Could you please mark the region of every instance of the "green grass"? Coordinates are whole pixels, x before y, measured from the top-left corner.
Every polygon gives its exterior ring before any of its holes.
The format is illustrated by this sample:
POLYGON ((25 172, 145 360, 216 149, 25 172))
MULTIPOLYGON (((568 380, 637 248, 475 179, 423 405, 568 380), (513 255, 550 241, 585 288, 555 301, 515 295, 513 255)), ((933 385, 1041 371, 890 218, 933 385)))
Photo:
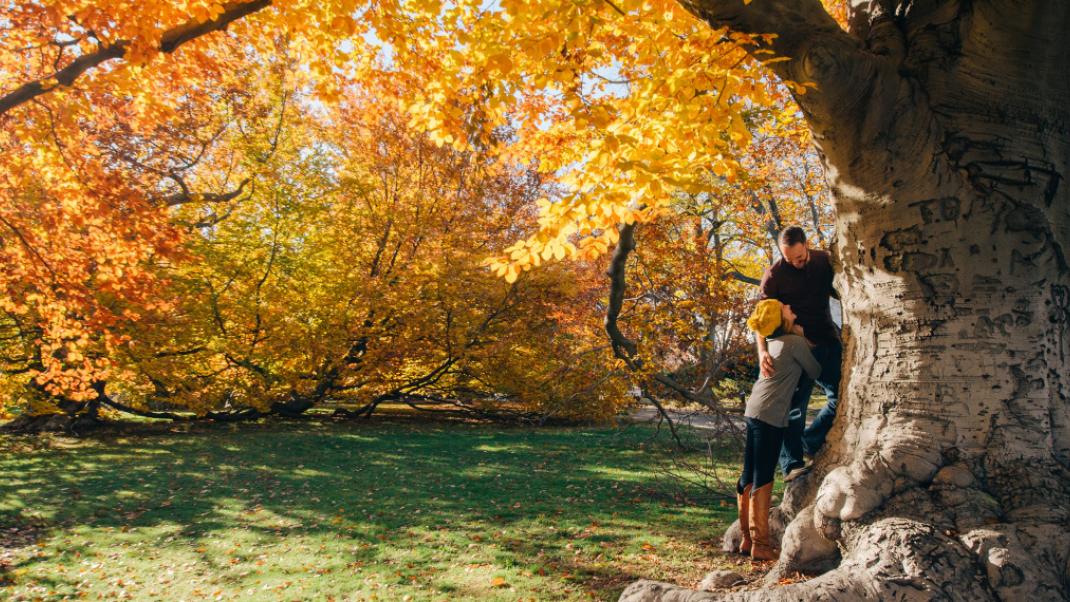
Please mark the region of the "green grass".
MULTIPOLYGON (((614 600, 629 582, 645 577, 694 584, 709 569, 739 562, 718 552, 721 534, 734 517, 734 504, 691 492, 686 496, 660 472, 666 461, 652 427, 526 429, 410 421, 335 425, 313 423, 200 427, 190 432, 122 435, 86 439, 0 439, 0 598, 13 600, 98 599, 176 600, 614 600)), ((725 475, 733 474, 736 449, 722 450, 725 475)))

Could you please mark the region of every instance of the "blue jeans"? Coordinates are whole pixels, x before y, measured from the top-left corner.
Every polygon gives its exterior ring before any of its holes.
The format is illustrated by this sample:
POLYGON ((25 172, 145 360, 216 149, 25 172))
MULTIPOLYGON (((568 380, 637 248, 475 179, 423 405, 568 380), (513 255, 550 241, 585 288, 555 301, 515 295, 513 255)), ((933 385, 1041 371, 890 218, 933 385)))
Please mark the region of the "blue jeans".
POLYGON ((830 343, 817 345, 812 351, 821 368, 821 373, 816 382, 824 391, 827 397, 827 403, 819 412, 809 427, 805 426, 806 411, 815 381, 803 373, 792 399, 789 414, 789 421, 785 434, 779 460, 782 471, 786 474, 792 469, 804 465, 803 452, 813 455, 822 447, 835 418, 841 374, 842 354, 842 344, 838 341, 830 343))

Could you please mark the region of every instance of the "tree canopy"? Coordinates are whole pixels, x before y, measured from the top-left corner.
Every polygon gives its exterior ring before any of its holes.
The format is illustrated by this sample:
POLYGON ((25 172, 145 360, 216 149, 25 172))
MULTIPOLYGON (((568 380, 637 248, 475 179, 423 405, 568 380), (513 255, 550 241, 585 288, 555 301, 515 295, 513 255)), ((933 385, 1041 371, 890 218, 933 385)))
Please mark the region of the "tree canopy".
POLYGON ((653 356, 648 371, 684 371, 699 393, 739 349, 739 305, 770 253, 769 232, 786 220, 810 222, 819 233, 830 224, 816 160, 790 92, 805 93, 808 84, 777 80, 767 66, 781 60, 763 47, 771 38, 711 28, 675 2, 268 2, 27 2, 3 8, 5 44, 0 49, 0 153, 5 181, 0 196, 0 236, 4 386, 8 405, 81 411, 102 400, 126 409, 171 406, 209 413, 223 408, 291 412, 343 394, 367 404, 399 396, 505 395, 539 407, 557 404, 605 415, 624 383, 599 330, 604 307, 601 257, 615 244, 621 223, 650 223, 648 250, 634 260, 636 296, 625 319, 653 356))

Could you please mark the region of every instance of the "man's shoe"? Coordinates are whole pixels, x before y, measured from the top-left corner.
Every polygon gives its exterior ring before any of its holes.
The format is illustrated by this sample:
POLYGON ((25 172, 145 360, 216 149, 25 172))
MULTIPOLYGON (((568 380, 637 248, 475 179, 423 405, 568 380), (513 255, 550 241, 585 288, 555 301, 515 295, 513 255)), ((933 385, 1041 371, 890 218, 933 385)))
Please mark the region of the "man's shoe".
POLYGON ((785 475, 784 480, 785 483, 790 482, 797 478, 806 474, 810 471, 810 465, 802 465, 796 467, 792 469, 785 475))

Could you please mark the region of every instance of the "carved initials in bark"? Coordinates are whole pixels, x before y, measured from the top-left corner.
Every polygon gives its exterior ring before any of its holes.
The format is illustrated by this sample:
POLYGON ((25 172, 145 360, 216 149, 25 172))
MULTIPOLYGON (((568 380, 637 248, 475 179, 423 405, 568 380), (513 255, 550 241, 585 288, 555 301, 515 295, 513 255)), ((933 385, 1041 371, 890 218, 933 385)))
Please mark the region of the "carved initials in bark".
POLYGON ((838 280, 845 316, 845 361, 839 417, 812 474, 788 489, 779 513, 789 518, 781 560, 761 591, 705 594, 663 584, 637 583, 623 593, 621 600, 854 599, 1059 600, 1070 598, 1070 338, 1070 273, 1064 251, 1070 241, 1070 195, 1062 182, 1070 162, 1070 3, 1008 0, 944 1, 853 1, 850 33, 838 29, 816 0, 682 0, 688 9, 711 24, 748 32, 778 34, 770 48, 791 60, 773 64, 779 76, 818 84, 817 90, 797 98, 813 129, 836 200, 838 280), (792 570, 825 570, 840 552, 839 567, 803 583, 775 588, 776 578, 792 570))

